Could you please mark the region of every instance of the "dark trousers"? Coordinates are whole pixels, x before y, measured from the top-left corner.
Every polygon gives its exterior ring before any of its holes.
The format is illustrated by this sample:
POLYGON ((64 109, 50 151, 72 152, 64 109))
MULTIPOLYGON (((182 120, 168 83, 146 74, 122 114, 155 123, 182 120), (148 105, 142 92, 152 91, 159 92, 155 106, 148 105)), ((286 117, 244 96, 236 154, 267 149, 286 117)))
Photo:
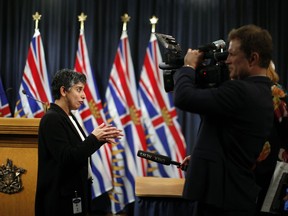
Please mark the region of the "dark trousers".
POLYGON ((251 208, 251 209, 243 211, 236 211, 226 210, 212 206, 211 205, 199 202, 196 202, 195 204, 195 208, 193 216, 255 216, 255 208, 251 208))

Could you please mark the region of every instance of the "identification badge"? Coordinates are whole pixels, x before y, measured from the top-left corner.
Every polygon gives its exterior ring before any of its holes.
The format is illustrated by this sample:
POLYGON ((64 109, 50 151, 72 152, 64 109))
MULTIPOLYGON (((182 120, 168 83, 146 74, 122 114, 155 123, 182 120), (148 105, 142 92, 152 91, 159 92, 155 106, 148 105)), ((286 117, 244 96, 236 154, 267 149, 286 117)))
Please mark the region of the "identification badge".
POLYGON ((76 194, 75 198, 72 199, 73 207, 73 214, 77 214, 82 213, 82 208, 81 197, 77 197, 77 192, 75 192, 75 196, 76 194))

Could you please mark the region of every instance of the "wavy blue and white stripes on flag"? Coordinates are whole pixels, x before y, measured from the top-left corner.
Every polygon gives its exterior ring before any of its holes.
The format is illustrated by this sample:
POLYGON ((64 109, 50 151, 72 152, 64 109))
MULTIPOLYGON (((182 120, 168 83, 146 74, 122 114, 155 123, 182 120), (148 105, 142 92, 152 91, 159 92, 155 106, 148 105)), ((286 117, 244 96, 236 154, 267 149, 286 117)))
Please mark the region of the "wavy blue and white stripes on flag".
POLYGON ((0 117, 10 117, 12 116, 9 105, 7 98, 6 93, 4 90, 3 84, 1 78, 0 79, 0 117))
POLYGON ((44 51, 41 37, 40 33, 38 29, 36 29, 33 37, 29 47, 28 54, 21 83, 18 94, 15 108, 14 117, 40 118, 44 115, 48 105, 52 100, 50 86, 48 77, 46 64, 44 51), (39 102, 42 101, 43 103, 39 102))
MULTIPOLYGON (((82 105, 79 110, 79 116, 77 116, 78 120, 80 124, 82 123, 87 134, 89 134, 99 125, 106 121, 103 110, 102 102, 100 96, 96 81, 94 77, 90 62, 85 38, 84 29, 81 29, 78 41, 78 48, 76 56, 75 65, 75 70, 82 73, 86 75, 87 81, 84 91, 86 95, 86 99, 82 105)), ((90 173, 93 180, 92 187, 92 198, 99 196, 105 192, 112 189, 111 164, 111 150, 108 144, 105 144, 97 151, 92 155, 90 160, 91 168, 90 173)))
MULTIPOLYGON (((186 144, 179 124, 177 120, 177 113, 173 103, 171 93, 168 94, 164 89, 163 76, 163 72, 160 70, 158 65, 162 62, 162 59, 158 44, 157 39, 154 33, 152 33, 150 39, 146 52, 142 69, 140 76, 139 91, 139 96, 141 104, 142 116, 150 142, 147 147, 147 151, 149 151, 171 157, 172 160, 181 162, 186 154, 186 144)), ((158 163, 149 161, 148 166, 147 175, 151 176, 181 178, 184 176, 182 171, 175 166, 168 166, 158 163)))
POLYGON ((116 213, 120 211, 128 204, 135 200, 135 196, 134 192, 135 186, 135 176, 144 176, 146 170, 147 162, 137 156, 138 150, 146 150, 146 139, 143 126, 141 120, 141 114, 135 79, 135 75, 130 51, 130 47, 127 32, 123 30, 112 68, 106 93, 107 109, 107 113, 109 116, 109 122, 115 124, 118 128, 123 130, 124 136, 117 144, 112 147, 112 165, 113 175, 112 173, 114 189, 110 194, 112 208, 112 212, 116 213))

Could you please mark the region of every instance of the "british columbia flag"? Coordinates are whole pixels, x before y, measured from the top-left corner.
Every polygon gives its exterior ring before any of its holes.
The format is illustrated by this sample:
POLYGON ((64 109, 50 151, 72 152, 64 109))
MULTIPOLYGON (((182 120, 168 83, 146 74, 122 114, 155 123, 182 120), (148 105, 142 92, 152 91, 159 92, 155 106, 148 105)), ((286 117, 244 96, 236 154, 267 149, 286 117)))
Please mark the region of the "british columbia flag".
MULTIPOLYGON (((149 137, 150 142, 147 147, 147 150, 156 153, 170 157, 175 161, 182 161, 186 154, 186 144, 179 124, 177 120, 177 113, 173 103, 171 94, 164 91, 163 77, 163 73, 158 66, 162 61, 161 55, 155 34, 152 32, 145 56, 141 74, 140 76, 139 91, 141 106, 143 120, 147 129, 147 133, 149 137)), ((183 172, 175 166, 169 166, 154 162, 149 161, 148 166, 147 175, 150 176, 182 178, 183 176, 183 172)))
POLYGON ((36 29, 33 37, 29 47, 28 54, 20 87, 15 108, 14 117, 35 118, 41 118, 44 114, 50 102, 52 102, 52 99, 46 65, 45 56, 41 37, 40 33, 38 29, 36 29))
POLYGON ((0 117, 10 117, 12 116, 11 113, 9 105, 3 85, 1 78, 0 79, 0 117))
MULTIPOLYGON (((79 122, 83 124, 83 127, 87 134, 90 134, 96 127, 104 122, 106 122, 103 110, 102 102, 100 96, 90 63, 84 32, 84 29, 81 29, 78 41, 78 48, 76 56, 75 65, 75 70, 82 73, 86 75, 87 80, 87 84, 84 89, 86 95, 86 99, 81 107, 80 106, 79 112, 80 118, 78 117, 79 122)), ((94 153, 91 157, 90 163, 91 167, 90 173, 93 180, 92 187, 92 199, 112 189, 111 164, 111 152, 110 145, 104 144, 99 150, 94 153)))
POLYGON ((105 107, 109 122, 110 122, 124 131, 124 137, 120 140, 112 148, 112 166, 113 190, 110 194, 112 210, 113 214, 122 210, 126 204, 133 202, 135 199, 134 188, 135 190, 135 176, 144 176, 146 171, 147 162, 137 156, 138 150, 146 150, 146 139, 143 126, 141 120, 141 112, 137 95, 137 90, 136 86, 134 70, 130 51, 130 47, 127 32, 123 30, 116 54, 109 79, 108 86, 106 92, 106 102, 105 107))

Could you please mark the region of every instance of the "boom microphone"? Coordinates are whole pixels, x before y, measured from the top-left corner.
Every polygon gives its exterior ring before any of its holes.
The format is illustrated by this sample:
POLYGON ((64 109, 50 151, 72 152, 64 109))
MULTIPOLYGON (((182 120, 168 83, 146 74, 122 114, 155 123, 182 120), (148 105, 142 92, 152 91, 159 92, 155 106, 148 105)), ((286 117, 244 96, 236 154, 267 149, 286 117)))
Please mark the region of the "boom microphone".
POLYGON ((43 107, 44 111, 44 113, 46 113, 48 109, 49 104, 47 101, 46 103, 33 97, 28 94, 27 93, 23 88, 22 93, 26 95, 27 97, 28 98, 41 103, 43 107))
MULTIPOLYGON (((171 160, 171 158, 167 156, 162 155, 153 153, 151 152, 141 151, 143 150, 138 150, 137 156, 149 160, 166 165, 171 165, 169 164, 176 165, 180 168, 181 163, 171 160)), ((180 169, 185 170, 188 168, 184 166, 184 167, 180 169)))
POLYGON ((29 98, 35 101, 42 103, 44 105, 48 105, 46 103, 37 99, 33 97, 28 94, 27 93, 23 88, 22 93, 24 94, 28 97, 26 98, 29 98))

